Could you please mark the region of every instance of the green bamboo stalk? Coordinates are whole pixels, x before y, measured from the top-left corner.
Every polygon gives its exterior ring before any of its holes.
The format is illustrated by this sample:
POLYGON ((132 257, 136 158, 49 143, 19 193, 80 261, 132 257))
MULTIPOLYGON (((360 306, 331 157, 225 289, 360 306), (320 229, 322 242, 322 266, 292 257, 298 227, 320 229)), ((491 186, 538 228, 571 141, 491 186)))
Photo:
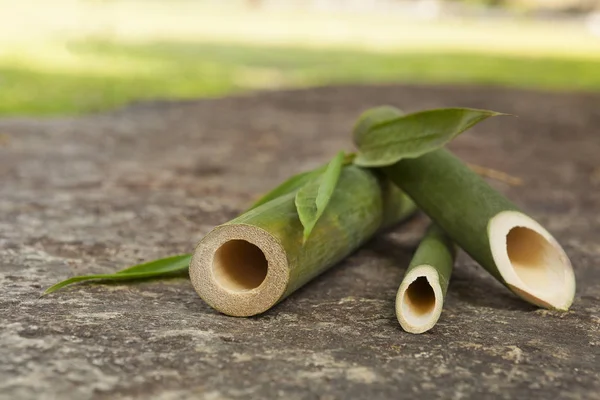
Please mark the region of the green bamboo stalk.
POLYGON ((572 303, 575 291, 575 280, 570 261, 564 251, 551 234, 538 223, 522 212, 517 207, 487 184, 484 180, 448 151, 442 148, 414 159, 405 159, 383 169, 389 178, 410 196, 421 209, 461 247, 498 280, 523 299, 539 306, 552 309, 567 310, 572 303))
POLYGON ((303 239, 303 227, 299 219, 294 201, 295 192, 274 199, 212 230, 197 246, 190 265, 190 277, 196 292, 213 308, 228 315, 237 316, 250 316, 264 312, 306 283, 351 253, 383 227, 407 217, 416 210, 414 204, 397 189, 391 190, 385 179, 372 171, 351 165, 344 168, 328 206, 305 243, 303 239))
POLYGON ((436 324, 441 314, 444 300, 452 271, 456 253, 456 247, 444 231, 433 223, 426 233, 415 253, 405 274, 396 296, 396 315, 400 324, 405 331, 416 334, 426 332, 436 324))

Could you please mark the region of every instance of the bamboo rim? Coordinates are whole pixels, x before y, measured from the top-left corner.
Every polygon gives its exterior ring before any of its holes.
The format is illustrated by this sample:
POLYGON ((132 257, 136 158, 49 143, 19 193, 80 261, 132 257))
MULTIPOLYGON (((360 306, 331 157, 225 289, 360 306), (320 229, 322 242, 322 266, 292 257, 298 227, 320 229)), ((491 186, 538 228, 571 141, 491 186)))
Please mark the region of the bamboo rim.
POLYGON ((263 229, 254 226, 242 224, 230 224, 217 227, 212 231, 198 244, 190 264, 190 278, 196 292, 212 307, 228 315, 244 317, 255 315, 264 312, 274 305, 283 297, 289 282, 289 270, 286 252, 277 239, 263 229))
POLYGON ((443 294, 439 279, 439 275, 435 268, 430 265, 424 264, 416 267, 409 272, 403 280, 397 293, 396 300, 396 316, 401 326, 405 331, 416 334, 425 332, 433 327, 436 323, 441 315, 443 303, 443 294))
POLYGON ((572 303, 575 291, 575 279, 570 260, 562 248, 551 234, 533 219, 522 213, 515 211, 505 211, 498 214, 491 219, 488 226, 488 233, 492 255, 499 273, 509 288, 525 299, 539 306, 563 310, 567 310, 572 303))

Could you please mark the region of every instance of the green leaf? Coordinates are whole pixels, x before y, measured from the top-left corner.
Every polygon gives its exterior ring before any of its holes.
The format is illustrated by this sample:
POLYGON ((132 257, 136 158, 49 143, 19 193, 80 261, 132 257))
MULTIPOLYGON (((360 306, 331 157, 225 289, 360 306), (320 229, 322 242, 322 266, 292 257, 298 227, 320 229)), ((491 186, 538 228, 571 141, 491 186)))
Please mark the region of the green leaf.
POLYGON ((313 179, 319 176, 326 168, 326 166, 322 166, 316 169, 300 173, 291 177, 256 201, 247 211, 249 211, 274 199, 295 191, 299 189, 313 179))
POLYGON ((68 285, 79 282, 93 280, 131 280, 163 277, 170 276, 174 274, 186 271, 189 267, 192 255, 190 254, 183 254, 156 260, 142 264, 136 265, 122 270, 112 274, 103 274, 79 276, 73 277, 58 283, 47 289, 42 295, 46 295, 56 291, 68 285))
MULTIPOLYGON (((263 196, 252 205, 247 211, 254 209, 274 199, 298 190, 309 182, 322 174, 326 170, 327 166, 326 164, 315 169, 297 174, 289 178, 278 186, 263 196)), ((343 165, 347 165, 352 164, 356 155, 353 153, 349 153, 344 155, 343 165)))
POLYGON ((368 134, 372 127, 381 123, 400 117, 405 114, 401 110, 395 107, 387 105, 383 105, 369 109, 362 113, 355 124, 353 131, 354 142, 358 143, 361 138, 368 134))
POLYGON ((366 126, 365 119, 355 127, 354 139, 359 151, 354 163, 361 166, 376 167, 391 165, 404 158, 415 158, 442 147, 458 135, 478 123, 490 117, 507 114, 498 113, 493 111, 463 108, 448 108, 444 109, 434 109, 386 119, 384 117, 391 116, 390 110, 371 116, 373 123, 370 127, 366 126))
POLYGON ((343 151, 338 153, 328 165, 325 171, 318 177, 310 181, 297 192, 295 199, 296 208, 301 222, 304 228, 304 242, 309 237, 312 230, 325 210, 332 196, 340 176, 346 158, 343 151))

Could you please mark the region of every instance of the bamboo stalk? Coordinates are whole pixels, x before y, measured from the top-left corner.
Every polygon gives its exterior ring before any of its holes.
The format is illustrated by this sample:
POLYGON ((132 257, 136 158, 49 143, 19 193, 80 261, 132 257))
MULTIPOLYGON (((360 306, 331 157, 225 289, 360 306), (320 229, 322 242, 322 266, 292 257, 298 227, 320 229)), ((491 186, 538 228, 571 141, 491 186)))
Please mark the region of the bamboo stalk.
POLYGON ((497 279, 522 298, 541 307, 563 310, 567 310, 572 303, 575 291, 575 279, 570 261, 562 248, 551 234, 533 219, 517 209, 515 205, 488 185, 484 180, 448 151, 441 149, 414 159, 406 159, 384 169, 389 178, 408 194, 422 210, 460 246, 497 279))
POLYGON ((417 334, 425 332, 432 328, 437 322, 441 314, 445 296, 452 271, 456 252, 456 247, 445 233, 437 225, 432 225, 422 240, 405 274, 396 296, 396 315, 400 324, 405 331, 417 334))
POLYGON ((199 242, 190 265, 190 278, 197 293, 212 307, 225 314, 235 316, 251 316, 264 312, 306 283, 351 253, 372 236, 379 229, 405 218, 416 210, 414 204, 393 185, 388 184, 386 179, 369 170, 354 166, 347 166, 343 170, 329 205, 317 223, 307 241, 303 245, 303 231, 294 202, 295 193, 287 194, 251 210, 229 222, 214 229, 199 242))

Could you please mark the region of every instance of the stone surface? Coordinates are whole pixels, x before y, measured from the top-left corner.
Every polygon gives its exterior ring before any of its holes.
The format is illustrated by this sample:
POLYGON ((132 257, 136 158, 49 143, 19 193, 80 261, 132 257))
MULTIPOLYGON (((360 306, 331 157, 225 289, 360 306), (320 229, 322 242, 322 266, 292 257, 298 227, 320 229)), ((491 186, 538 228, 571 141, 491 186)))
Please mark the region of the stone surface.
POLYGON ((543 93, 494 88, 383 86, 326 88, 268 93, 214 100, 145 103, 110 113, 73 118, 0 120, 0 381, 0 399, 253 398, 325 399, 344 398, 600 398, 600 95, 543 93), (421 335, 404 334, 395 319, 393 301, 401 276, 427 220, 418 217, 387 235, 378 238, 262 316, 242 320, 217 314, 200 300, 186 278, 123 284, 73 286, 53 295, 38 299, 44 287, 75 274, 109 272, 140 261, 192 250, 195 242, 213 226, 234 217, 256 196, 294 172, 322 163, 338 150, 351 147, 349 134, 353 121, 365 107, 389 103, 410 111, 439 106, 465 106, 487 108, 519 115, 489 120, 456 140, 451 147, 467 161, 502 170, 526 180, 522 188, 493 183, 554 233, 572 259, 579 285, 573 309, 566 313, 545 311, 526 305, 461 254, 442 318, 431 332, 421 335))

